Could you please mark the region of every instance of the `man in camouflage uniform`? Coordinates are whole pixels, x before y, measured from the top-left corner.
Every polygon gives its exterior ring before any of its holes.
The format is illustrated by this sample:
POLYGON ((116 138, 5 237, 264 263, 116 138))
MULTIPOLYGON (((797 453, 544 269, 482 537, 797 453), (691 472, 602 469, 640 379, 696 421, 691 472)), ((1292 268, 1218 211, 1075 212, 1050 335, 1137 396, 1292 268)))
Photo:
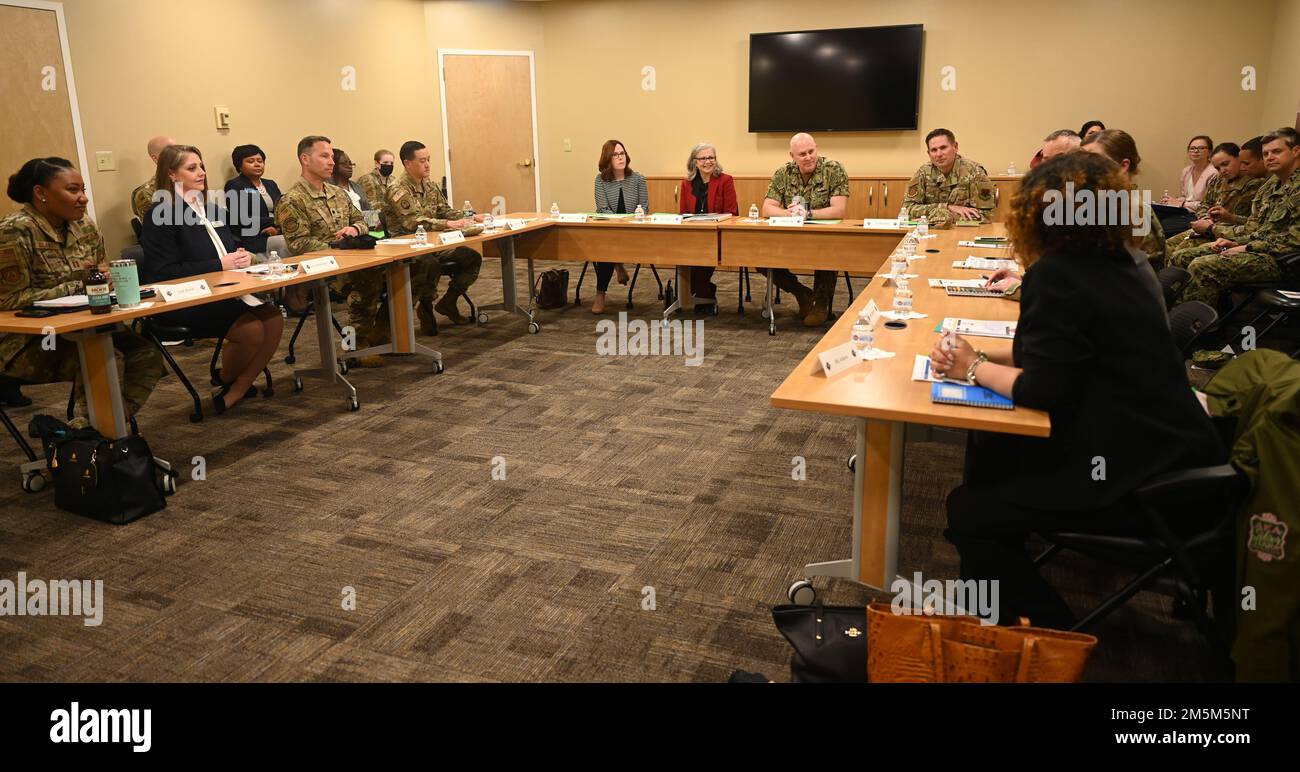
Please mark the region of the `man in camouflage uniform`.
POLYGON ((1200 300, 1216 307, 1222 292, 1236 283, 1276 281, 1281 277, 1277 257, 1300 249, 1300 151, 1295 130, 1285 127, 1263 137, 1264 162, 1271 175, 1257 193, 1250 218, 1242 225, 1215 225, 1212 232, 1220 238, 1208 246, 1186 248, 1173 255, 1174 264, 1186 267, 1192 276, 1183 292, 1182 300, 1200 300))
MULTIPOLYGON (((464 212, 450 208, 439 187, 430 177, 431 159, 429 150, 419 141, 407 141, 398 152, 405 171, 389 184, 383 199, 383 211, 387 233, 396 236, 413 234, 420 225, 427 231, 461 230, 468 236, 480 234, 484 228, 474 224, 483 220, 482 214, 467 220, 464 212)), ((417 313, 426 334, 430 334, 434 328, 433 310, 443 314, 457 325, 471 321, 460 314, 457 305, 457 297, 472 285, 479 275, 482 259, 480 254, 465 246, 459 246, 447 251, 441 251, 420 257, 412 267, 412 293, 418 298, 417 313), (450 264, 450 282, 446 293, 430 308, 445 263, 450 264)))
POLYGON ((374 154, 375 168, 369 173, 360 178, 358 182, 362 187, 367 199, 374 208, 381 209, 387 189, 391 181, 394 168, 394 155, 386 149, 381 149, 374 154))
POLYGON ((925 215, 931 227, 950 228, 959 220, 987 223, 996 204, 994 187, 982 165, 958 155, 958 144, 951 130, 940 128, 932 131, 927 135, 926 142, 930 162, 920 167, 911 179, 903 203, 909 217, 915 219, 925 215))
MULTIPOLYGON (((293 255, 328 249, 329 244, 347 236, 357 236, 368 232, 362 213, 354 207, 344 190, 327 182, 332 178, 334 163, 330 140, 322 136, 307 136, 297 145, 302 176, 282 196, 276 206, 275 218, 293 255)), ((384 283, 384 268, 372 268, 347 274, 351 290, 348 296, 350 320, 357 334, 357 350, 388 341, 387 322, 379 319, 379 295, 384 283)), ((362 366, 381 366, 382 357, 365 357, 362 366)), ((286 289, 286 304, 293 305, 288 296, 290 290, 304 286, 296 285, 286 289)), ((305 307, 305 298, 300 295, 298 301, 305 307)))
POLYGON ((1262 159, 1261 141, 1257 137, 1240 148, 1231 143, 1220 144, 1210 161, 1219 173, 1207 184, 1205 194, 1189 230, 1180 233, 1166 240, 1166 252, 1169 256, 1186 247, 1206 245, 1214 240, 1210 230, 1216 223, 1241 224, 1250 213, 1255 195, 1262 185, 1267 172, 1262 159))
MULTIPOLYGON (((814 139, 807 133, 798 133, 790 141, 790 161, 774 173, 763 203, 762 213, 764 217, 790 216, 795 214, 794 198, 802 199, 802 213, 809 219, 840 219, 845 216, 849 191, 848 176, 842 164, 819 156, 814 139)), ((759 268, 760 272, 769 275, 769 280, 795 297, 805 326, 818 327, 825 323, 836 284, 836 271, 820 270, 814 272, 814 286, 811 291, 802 285, 790 270, 782 268, 759 268)))
MULTIPOLYGON (((37 186, 35 195, 16 212, 0 220, 0 310, 19 310, 36 302, 80 293, 87 266, 99 263, 107 273, 104 241, 94 222, 84 216, 86 200, 81 176, 64 161, 65 169, 46 186, 37 186)), ((79 418, 73 423, 78 427, 88 426, 85 396, 77 349, 71 341, 57 340, 53 350, 46 350, 44 335, 0 334, 0 373, 27 383, 75 382, 79 418)), ((119 357, 119 371, 124 411, 128 419, 138 413, 151 394, 164 369, 160 352, 142 337, 125 329, 113 333, 113 345, 119 357)))
POLYGON ((142 221, 152 206, 152 199, 155 192, 155 175, 158 157, 162 150, 171 145, 176 144, 174 139, 164 136, 157 136, 148 141, 147 151, 152 163, 150 167, 151 172, 148 179, 142 184, 134 189, 131 194, 131 204, 133 214, 142 221))

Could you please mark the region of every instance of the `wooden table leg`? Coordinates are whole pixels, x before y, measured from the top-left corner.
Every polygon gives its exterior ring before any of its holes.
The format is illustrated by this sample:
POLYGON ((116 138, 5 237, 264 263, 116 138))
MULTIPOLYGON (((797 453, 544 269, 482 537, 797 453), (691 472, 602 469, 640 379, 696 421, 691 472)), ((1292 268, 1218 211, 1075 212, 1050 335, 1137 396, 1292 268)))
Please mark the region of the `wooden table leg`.
POLYGON ((82 331, 69 335, 77 344, 79 362, 85 390, 90 422, 94 428, 107 438, 116 439, 126 436, 127 427, 112 338, 116 325, 108 327, 82 331))
POLYGON ((410 261, 402 260, 391 263, 387 268, 386 277, 388 292, 388 307, 391 339, 394 353, 401 354, 413 354, 415 343, 415 334, 412 310, 413 298, 411 286, 410 261))

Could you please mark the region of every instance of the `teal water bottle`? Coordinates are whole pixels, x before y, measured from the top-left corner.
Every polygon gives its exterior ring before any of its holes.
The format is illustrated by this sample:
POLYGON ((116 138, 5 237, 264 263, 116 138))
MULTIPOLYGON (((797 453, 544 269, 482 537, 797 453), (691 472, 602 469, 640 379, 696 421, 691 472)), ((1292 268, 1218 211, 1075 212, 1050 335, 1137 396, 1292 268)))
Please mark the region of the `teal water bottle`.
POLYGON ((131 259, 118 259, 110 262, 110 273, 118 306, 124 308, 132 308, 141 304, 141 298, 138 271, 135 261, 131 259))

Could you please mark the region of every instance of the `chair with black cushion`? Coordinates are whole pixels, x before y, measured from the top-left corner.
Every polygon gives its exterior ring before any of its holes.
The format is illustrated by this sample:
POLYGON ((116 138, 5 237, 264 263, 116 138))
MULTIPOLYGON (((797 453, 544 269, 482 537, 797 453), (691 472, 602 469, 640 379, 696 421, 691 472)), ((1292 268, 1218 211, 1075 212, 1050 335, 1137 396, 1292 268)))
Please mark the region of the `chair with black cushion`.
POLYGON ((1163 294, 1167 309, 1172 308, 1190 279, 1190 274, 1186 269, 1175 266, 1166 266, 1159 271, 1158 278, 1163 294))
MULTIPOLYGON (((467 291, 461 289, 457 294, 458 298, 463 298, 470 308, 469 318, 479 323, 484 323, 488 320, 485 312, 480 318, 477 308, 467 291)), ((443 275, 448 276, 450 281, 450 274, 457 266, 449 255, 440 256, 439 261, 440 268, 439 281, 443 275)), ((438 335, 438 327, 435 314, 434 318, 432 335, 438 335)), ((438 282, 435 280, 432 292, 436 296, 438 282)))
MULTIPOLYGON (((185 327, 167 324, 155 316, 147 316, 136 319, 136 330, 157 348, 164 358, 169 369, 173 372, 189 394, 195 410, 190 416, 190 422, 201 422, 204 416, 201 397, 172 355, 166 343, 179 343, 187 347, 193 347, 195 339, 202 339, 185 327)), ((210 379, 214 386, 222 385, 218 364, 224 340, 216 337, 212 358, 209 364, 210 379)), ((138 265, 143 256, 143 249, 138 245, 125 248, 121 253, 122 259, 134 259, 138 265)), ((266 385, 260 392, 267 398, 273 395, 273 380, 269 367, 263 369, 266 385)), ((70 397, 68 416, 72 415, 72 398, 70 397)))
MULTIPOLYGON (((1256 304, 1260 309, 1259 313, 1245 326, 1256 329, 1255 335, 1256 347, 1260 346, 1266 335, 1278 325, 1291 319, 1300 309, 1300 298, 1290 296, 1275 289, 1257 290, 1254 299, 1256 304), (1270 317, 1267 323, 1261 330, 1257 327, 1265 317, 1270 317)), ((1293 358, 1300 355, 1300 348, 1292 354, 1293 358)))
POLYGON ((1235 284, 1231 286, 1226 294, 1230 298, 1234 295, 1241 295, 1242 299, 1232 305, 1231 309, 1224 314, 1216 326, 1215 331, 1222 330, 1257 297, 1257 293, 1262 290, 1288 289, 1293 290, 1300 289, 1300 251, 1281 256, 1277 260, 1280 272, 1280 280, 1273 282, 1256 282, 1235 284))
POLYGON ((1137 572, 1134 577, 1071 628, 1077 632, 1090 629, 1140 591, 1153 591, 1174 598, 1177 614, 1190 616, 1224 662, 1228 651, 1214 621, 1226 624, 1236 598, 1234 590, 1234 534, 1237 511, 1249 489, 1248 479, 1230 464, 1168 472, 1149 480, 1131 494, 1144 519, 1139 534, 1122 536, 1063 532, 1039 533, 1051 545, 1033 561, 1039 567, 1063 550, 1069 550, 1107 564, 1137 572), (1209 614, 1212 600, 1216 621, 1209 614))
POLYGON ((1178 305, 1169 312, 1169 327, 1180 354, 1186 357, 1193 349, 1194 345, 1203 332, 1213 325, 1217 317, 1217 312, 1209 305, 1200 301, 1188 301, 1178 305))
MULTIPOLYGON (((296 363, 295 346, 309 316, 314 313, 314 294, 308 293, 307 298, 307 305, 300 316, 289 341, 288 350, 283 362, 291 365, 296 363)), ((293 256, 283 235, 267 237, 267 254, 275 250, 280 256, 282 260, 293 256)), ((341 324, 331 315, 332 324, 341 337, 344 335, 341 324)), ((340 360, 340 370, 346 370, 345 360, 340 360)), ((281 304, 287 314, 287 307, 281 304)))

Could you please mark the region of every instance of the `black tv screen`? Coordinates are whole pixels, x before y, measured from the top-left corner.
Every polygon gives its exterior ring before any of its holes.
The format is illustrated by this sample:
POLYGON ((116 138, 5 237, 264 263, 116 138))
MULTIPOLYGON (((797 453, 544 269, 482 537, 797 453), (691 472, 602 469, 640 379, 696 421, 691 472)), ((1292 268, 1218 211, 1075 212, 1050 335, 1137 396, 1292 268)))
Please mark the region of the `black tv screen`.
POLYGON ((921 69, 923 25, 896 26, 750 34, 749 132, 764 132, 897 130, 917 128, 921 69))

